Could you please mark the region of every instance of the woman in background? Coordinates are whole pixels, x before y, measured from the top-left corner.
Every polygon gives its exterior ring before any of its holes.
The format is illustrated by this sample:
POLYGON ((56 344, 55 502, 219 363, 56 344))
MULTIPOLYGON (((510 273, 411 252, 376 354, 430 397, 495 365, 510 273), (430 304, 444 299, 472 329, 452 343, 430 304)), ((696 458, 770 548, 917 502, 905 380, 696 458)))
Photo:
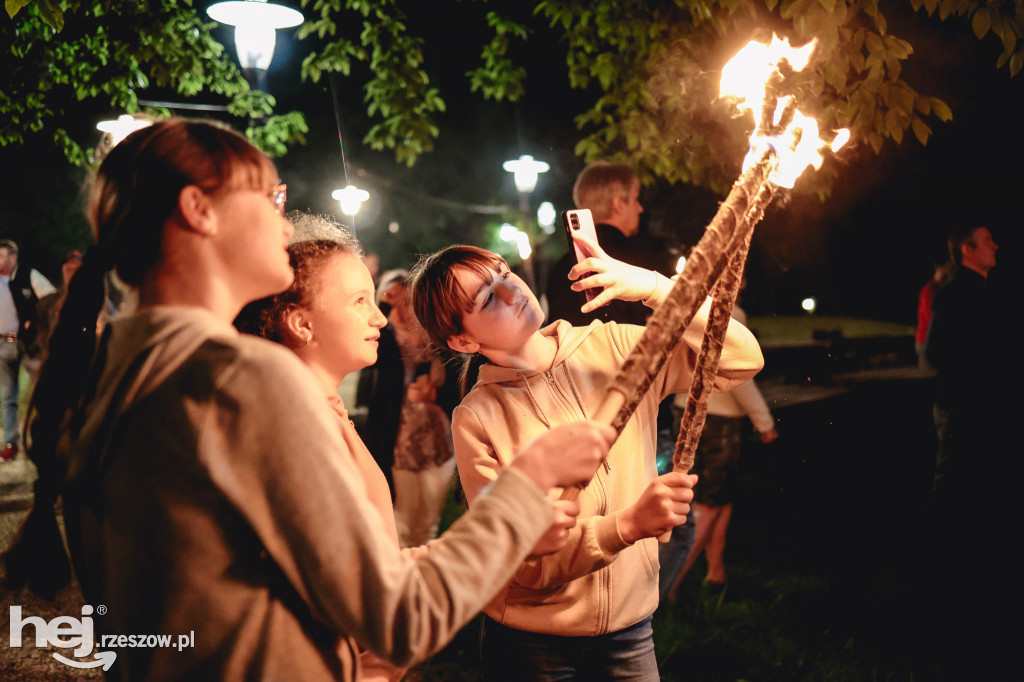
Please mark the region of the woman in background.
POLYGON ((377 290, 377 298, 382 310, 387 310, 389 325, 381 332, 394 338, 389 344, 382 343, 382 351, 374 368, 375 378, 369 402, 367 429, 378 449, 377 459, 389 461, 395 501, 395 516, 401 547, 417 547, 436 537, 445 497, 454 475, 455 464, 450 417, 457 401, 457 389, 454 375, 429 348, 429 339, 412 311, 406 270, 392 270, 383 275, 377 290), (385 354, 385 346, 392 347, 392 352, 385 354), (391 438, 382 438, 384 430, 391 438))

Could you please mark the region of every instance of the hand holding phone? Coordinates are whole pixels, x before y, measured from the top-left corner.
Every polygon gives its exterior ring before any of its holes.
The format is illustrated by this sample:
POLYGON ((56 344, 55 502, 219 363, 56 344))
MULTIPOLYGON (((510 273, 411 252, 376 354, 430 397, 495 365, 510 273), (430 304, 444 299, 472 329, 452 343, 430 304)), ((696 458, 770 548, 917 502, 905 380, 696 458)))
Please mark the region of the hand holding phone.
MULTIPOLYGON (((563 227, 568 241, 569 248, 575 253, 577 263, 595 254, 589 253, 588 249, 573 238, 574 234, 582 235, 591 243, 598 244, 596 231, 591 211, 587 209, 566 210, 562 214, 563 227)), ((592 300, 600 291, 596 289, 588 289, 583 292, 588 302, 592 300)), ((584 277, 588 276, 593 273, 587 273, 584 277)))

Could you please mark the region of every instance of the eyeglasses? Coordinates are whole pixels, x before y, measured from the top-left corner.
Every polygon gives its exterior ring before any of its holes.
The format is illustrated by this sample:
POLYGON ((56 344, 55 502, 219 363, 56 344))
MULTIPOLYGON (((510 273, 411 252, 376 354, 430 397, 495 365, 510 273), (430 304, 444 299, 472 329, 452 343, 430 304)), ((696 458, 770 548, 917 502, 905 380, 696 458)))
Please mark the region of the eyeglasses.
POLYGON ((285 206, 287 198, 287 185, 282 183, 275 186, 268 196, 279 215, 283 216, 285 213, 285 206))

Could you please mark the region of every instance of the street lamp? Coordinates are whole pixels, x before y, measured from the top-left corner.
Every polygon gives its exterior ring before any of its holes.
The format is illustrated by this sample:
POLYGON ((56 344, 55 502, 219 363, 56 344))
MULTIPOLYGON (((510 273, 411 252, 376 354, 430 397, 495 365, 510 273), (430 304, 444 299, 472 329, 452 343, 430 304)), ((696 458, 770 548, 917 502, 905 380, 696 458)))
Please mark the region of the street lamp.
POLYGON ((515 242, 518 253, 522 261, 526 280, 531 289, 536 289, 536 285, 532 252, 529 235, 514 225, 507 223, 503 223, 499 229, 499 238, 507 242, 515 242))
POLYGON ((537 220, 543 230, 546 234, 550 234, 554 233, 554 226, 557 213, 551 201, 544 201, 539 206, 537 212, 537 220))
POLYGON ((242 69, 255 85, 262 85, 267 70, 273 57, 276 40, 276 30, 300 25, 304 19, 302 14, 296 10, 262 0, 230 0, 211 5, 207 10, 207 14, 215 21, 235 27, 234 36, 237 55, 242 69))
POLYGON ((515 185, 518 191, 523 194, 530 194, 536 187, 539 174, 549 171, 550 167, 548 163, 534 159, 533 155, 521 155, 518 159, 505 161, 503 165, 504 170, 513 173, 515 185))
POLYGON ((109 136, 109 148, 114 147, 130 134, 135 131, 152 125, 152 121, 141 119, 137 119, 133 116, 128 114, 122 114, 115 120, 105 120, 97 123, 96 128, 109 136))
POLYGON ((369 199, 369 193, 365 190, 360 189, 353 185, 349 184, 344 189, 337 189, 332 192, 332 198, 338 201, 342 212, 354 220, 355 216, 359 211, 362 204, 369 199))

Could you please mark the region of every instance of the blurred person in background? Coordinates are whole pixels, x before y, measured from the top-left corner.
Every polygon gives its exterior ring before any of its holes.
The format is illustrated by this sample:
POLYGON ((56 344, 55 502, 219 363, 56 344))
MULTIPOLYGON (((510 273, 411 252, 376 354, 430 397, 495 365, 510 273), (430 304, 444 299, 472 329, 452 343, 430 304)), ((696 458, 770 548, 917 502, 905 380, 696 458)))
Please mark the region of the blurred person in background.
POLYGON ((0 242, 0 410, 3 426, 3 448, 0 452, 0 461, 5 462, 13 460, 20 450, 20 433, 18 411, 18 401, 20 386, 20 368, 23 363, 32 374, 39 366, 35 341, 37 335, 36 308, 40 299, 57 290, 40 272, 26 265, 19 266, 17 243, 3 238, 0 242))

